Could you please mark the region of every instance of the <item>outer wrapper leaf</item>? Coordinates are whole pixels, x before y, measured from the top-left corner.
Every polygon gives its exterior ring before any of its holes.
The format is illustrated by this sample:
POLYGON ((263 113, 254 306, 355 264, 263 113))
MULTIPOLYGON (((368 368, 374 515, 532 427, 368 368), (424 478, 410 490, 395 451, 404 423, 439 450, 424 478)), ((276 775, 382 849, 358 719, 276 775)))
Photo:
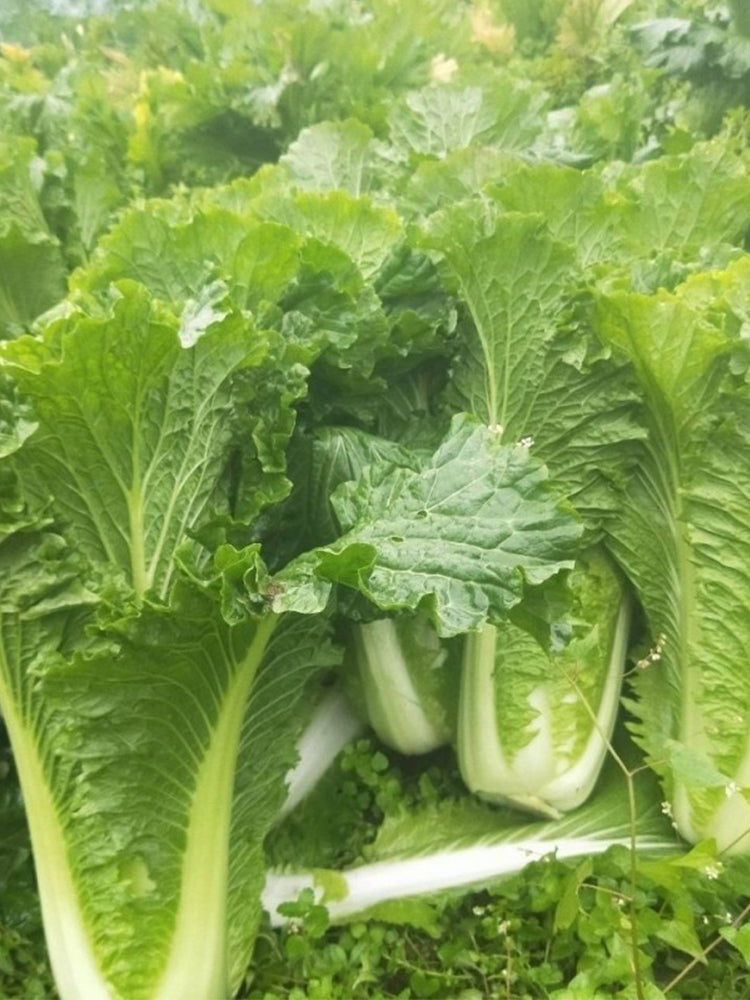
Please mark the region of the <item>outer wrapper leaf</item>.
POLYGON ((65 292, 65 268, 58 240, 50 233, 32 182, 32 162, 35 156, 34 141, 16 137, 11 142, 0 140, 0 339, 20 333, 41 313, 55 304, 65 292))
POLYGON ((321 122, 302 131, 281 159, 293 184, 304 190, 343 190, 356 197, 369 192, 374 185, 374 154, 372 132, 367 126, 354 119, 349 119, 342 122, 321 122))
POLYGON ((469 308, 473 325, 467 325, 455 358, 447 396, 451 407, 468 409, 502 430, 505 440, 532 439, 534 454, 548 464, 552 475, 579 509, 599 514, 618 505, 612 487, 632 460, 630 442, 644 434, 633 418, 635 395, 632 379, 620 364, 613 363, 585 330, 571 321, 572 290, 578 274, 573 249, 553 238, 540 215, 502 214, 485 202, 469 201, 452 206, 430 218, 420 241, 442 259, 444 273, 469 308))
POLYGON ((335 922, 399 913, 398 923, 420 925, 421 912, 414 898, 484 888, 523 869, 529 862, 554 854, 560 859, 600 853, 613 844, 629 845, 634 831, 639 849, 668 854, 679 848, 677 839, 659 808, 659 790, 652 778, 641 768, 636 784, 637 822, 633 832, 624 783, 618 769, 612 761, 598 791, 588 803, 562 819, 534 823, 522 822, 519 813, 488 808, 474 799, 450 800, 387 817, 368 851, 368 862, 345 870, 270 871, 264 893, 264 906, 277 926, 286 920, 277 911, 279 904, 295 900, 302 888, 312 888, 335 922), (393 909, 380 909, 389 902, 393 909))
MULTIPOLYGON (((87 556, 119 567, 139 596, 152 589, 165 596, 174 570, 173 553, 188 531, 197 529, 226 499, 217 493, 217 480, 225 467, 237 419, 231 379, 238 370, 262 363, 266 349, 265 340, 229 316, 202 333, 195 343, 181 344, 176 320, 154 308, 141 287, 124 281, 108 316, 93 319, 75 313, 58 331, 61 356, 47 343, 27 338, 5 345, 3 361, 34 409, 40 428, 28 442, 17 465, 25 495, 45 502, 54 495, 56 511, 66 524, 66 535, 87 556)), ((265 499, 261 477, 258 498, 265 499)))
POLYGON ((635 585, 647 613, 655 647, 636 680, 638 736, 664 779, 681 833, 692 841, 715 836, 720 849, 747 849, 750 812, 740 790, 750 785, 746 707, 750 700, 746 653, 750 639, 750 552, 748 546, 750 479, 747 457, 750 446, 750 402, 744 373, 748 364, 746 344, 738 338, 747 301, 748 264, 744 259, 726 271, 690 281, 674 295, 610 295, 599 299, 597 321, 601 335, 632 360, 643 386, 650 434, 614 533, 616 552, 635 585), (699 785, 685 781, 679 748, 682 744, 698 757, 703 775, 725 775, 725 783, 702 779, 699 785))
POLYGON ((336 544, 299 558, 277 576, 278 591, 272 596, 275 610, 322 607, 334 582, 355 588, 384 611, 425 610, 442 636, 449 636, 477 628, 489 618, 502 618, 522 597, 524 582, 540 583, 570 564, 568 557, 582 531, 571 511, 557 500, 548 485, 546 469, 530 457, 526 448, 503 446, 496 434, 467 417, 455 418, 450 436, 421 470, 378 465, 367 468, 358 483, 344 484, 334 496, 334 508, 345 534, 336 544))
POLYGON ((392 143, 407 155, 441 157, 453 150, 479 145, 504 150, 527 149, 542 130, 544 121, 543 109, 546 102, 543 94, 531 86, 500 76, 492 90, 475 87, 460 88, 453 86, 429 87, 409 93, 391 112, 389 123, 392 143))
MULTIPOLYGON (((211 598, 184 585, 173 608, 148 608, 104 633, 93 628, 91 605, 98 599, 80 585, 81 560, 73 557, 59 536, 17 531, 0 544, 0 700, 27 806, 49 952, 61 997, 139 998, 225 995, 227 888, 235 758, 248 694, 275 620, 250 619, 235 627, 226 626, 211 598)), ((247 904, 246 935, 252 935, 257 908, 252 899, 260 875, 241 860, 249 854, 259 860, 262 838, 284 796, 283 779, 296 732, 293 711, 305 679, 332 656, 318 628, 313 651, 300 642, 305 660, 289 655, 289 641, 275 657, 273 678, 281 703, 274 706, 273 684, 266 690, 261 729, 251 723, 248 738, 249 762, 262 774, 247 794, 239 783, 238 800, 252 811, 253 821, 243 832, 232 879, 247 904), (264 724, 274 722, 273 737, 264 724)))
POLYGON ((254 686, 243 724, 234 789, 231 824, 227 913, 229 966, 229 976, 232 992, 236 991, 246 972, 262 911, 260 901, 266 868, 263 840, 282 809, 287 795, 285 777, 298 760, 297 742, 307 715, 311 681, 322 671, 338 664, 341 652, 329 639, 329 624, 325 619, 288 616, 281 624, 269 643, 254 686))

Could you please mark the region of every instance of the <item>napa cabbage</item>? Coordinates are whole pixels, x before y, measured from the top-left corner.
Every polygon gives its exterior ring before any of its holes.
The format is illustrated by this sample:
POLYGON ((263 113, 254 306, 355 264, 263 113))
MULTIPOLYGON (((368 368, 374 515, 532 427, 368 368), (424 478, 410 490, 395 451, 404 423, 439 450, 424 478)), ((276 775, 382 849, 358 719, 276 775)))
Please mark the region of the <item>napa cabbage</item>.
POLYGON ((568 582, 575 599, 569 614, 575 630, 561 650, 547 651, 529 631, 511 622, 501 627, 487 626, 466 638, 461 687, 457 748, 459 764, 466 784, 484 799, 509 803, 537 814, 557 816, 584 803, 592 791, 609 748, 608 742, 618 713, 623 670, 629 635, 631 601, 621 576, 601 550, 593 550, 579 558, 568 582))
POLYGON ((677 827, 690 842, 713 837, 722 851, 747 851, 750 840, 750 809, 745 792, 750 783, 747 718, 750 693, 746 660, 749 603, 747 581, 748 441, 747 342, 744 334, 747 314, 748 262, 744 257, 725 269, 693 277, 670 293, 602 292, 597 299, 596 322, 600 336, 633 362, 644 391, 644 417, 650 432, 613 533, 618 557, 634 584, 649 620, 652 646, 639 663, 632 706, 638 718, 635 728, 654 768, 661 774, 677 827))
MULTIPOLYGON (((447 404, 477 413, 496 434, 546 458, 560 486, 586 516, 590 543, 600 537, 600 522, 618 502, 613 482, 627 465, 631 441, 641 433, 629 412, 635 394, 620 366, 601 354, 591 336, 571 325, 570 289, 580 267, 571 248, 554 237, 540 216, 503 211, 479 200, 460 202, 433 215, 424 226, 423 244, 439 258, 446 280, 468 312, 446 392, 447 404)), ((568 608, 542 614, 548 620, 540 635, 536 611, 498 625, 491 622, 465 639, 456 740, 461 771, 469 788, 482 796, 552 816, 583 803, 596 782, 616 720, 629 630, 629 599, 624 582, 602 548, 580 552, 568 586, 568 608)))

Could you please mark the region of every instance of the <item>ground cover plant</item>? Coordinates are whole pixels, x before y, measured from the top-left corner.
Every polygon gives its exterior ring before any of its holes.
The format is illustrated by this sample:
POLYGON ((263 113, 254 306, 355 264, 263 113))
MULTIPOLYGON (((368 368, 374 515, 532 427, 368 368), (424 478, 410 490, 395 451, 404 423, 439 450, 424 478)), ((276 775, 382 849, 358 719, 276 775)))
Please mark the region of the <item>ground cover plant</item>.
POLYGON ((748 991, 750 858, 750 624, 750 353, 750 155, 744 87, 750 61, 744 7, 674 0, 570 0, 470 2, 136 0, 118 4, 7 4, 0 19, 0 996, 128 1000, 231 997, 742 997, 748 991))

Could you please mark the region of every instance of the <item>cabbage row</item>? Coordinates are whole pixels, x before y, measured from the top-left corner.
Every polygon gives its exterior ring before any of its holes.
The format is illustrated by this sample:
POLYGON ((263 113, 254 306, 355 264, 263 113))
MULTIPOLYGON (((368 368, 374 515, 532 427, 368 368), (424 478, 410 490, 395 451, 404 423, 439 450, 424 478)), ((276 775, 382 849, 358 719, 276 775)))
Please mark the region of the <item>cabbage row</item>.
MULTIPOLYGON (((244 980, 264 909, 279 922, 301 891, 312 891, 338 921, 402 898, 486 884, 555 848, 561 857, 585 855, 617 843, 664 854, 700 843, 701 858, 750 853, 750 338, 750 151, 733 84, 745 79, 748 42, 742 9, 703 21, 667 4, 584 0, 527 5, 244 2, 122 4, 115 13, 10 6, 0 22, 0 709, 25 808, 50 962, 61 1000, 208 1000, 235 995, 244 980), (354 866, 344 871, 278 851, 266 859, 281 822, 364 722, 397 753, 418 755, 452 743, 466 792, 382 824, 354 866), (701 24, 725 62, 701 79, 701 24), (636 750, 616 725, 623 700, 636 750), (600 61, 610 51, 622 75, 600 61)), ((23 852, 24 832, 8 837, 10 884, 23 852)), ((10 785, 0 818, 17 823, 17 796, 10 785)))

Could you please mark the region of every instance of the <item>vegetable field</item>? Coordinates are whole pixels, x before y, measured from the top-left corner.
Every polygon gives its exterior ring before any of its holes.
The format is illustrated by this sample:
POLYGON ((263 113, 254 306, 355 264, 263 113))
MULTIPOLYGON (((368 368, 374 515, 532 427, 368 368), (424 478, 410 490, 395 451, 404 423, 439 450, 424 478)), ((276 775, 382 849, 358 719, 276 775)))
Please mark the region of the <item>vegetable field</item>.
POLYGON ((4 0, 0 14, 0 1000, 296 1000, 422 998, 466 1000, 739 1000, 750 995, 750 27, 745 1, 661 0, 4 0))

